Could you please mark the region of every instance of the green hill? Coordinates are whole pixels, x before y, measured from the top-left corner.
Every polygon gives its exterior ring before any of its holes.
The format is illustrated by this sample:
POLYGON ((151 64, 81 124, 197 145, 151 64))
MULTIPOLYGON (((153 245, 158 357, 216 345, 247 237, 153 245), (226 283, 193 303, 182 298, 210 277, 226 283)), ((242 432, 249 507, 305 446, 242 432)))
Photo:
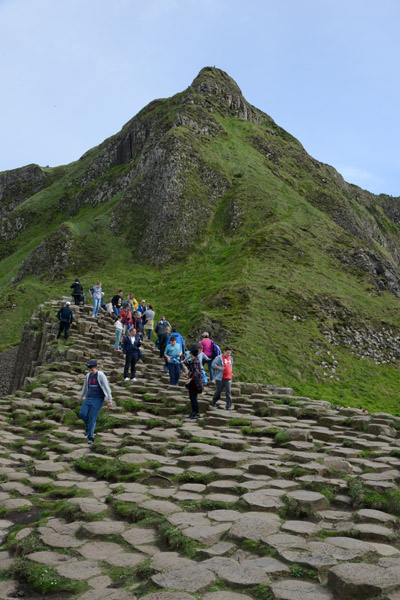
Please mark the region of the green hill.
POLYGON ((341 404, 378 409, 400 414, 396 397, 400 382, 400 320, 398 309, 400 290, 400 198, 374 195, 344 181, 336 170, 310 157, 299 142, 264 113, 247 103, 236 83, 226 73, 207 66, 184 92, 149 104, 116 134, 72 164, 51 169, 33 165, 0 174, 0 335, 2 350, 18 342, 25 321, 39 302, 68 292, 74 277, 79 276, 86 290, 98 279, 102 279, 107 299, 120 287, 152 302, 158 315, 162 313, 192 340, 206 328, 220 345, 229 342, 235 349, 236 369, 239 379, 292 386, 295 392, 341 404))

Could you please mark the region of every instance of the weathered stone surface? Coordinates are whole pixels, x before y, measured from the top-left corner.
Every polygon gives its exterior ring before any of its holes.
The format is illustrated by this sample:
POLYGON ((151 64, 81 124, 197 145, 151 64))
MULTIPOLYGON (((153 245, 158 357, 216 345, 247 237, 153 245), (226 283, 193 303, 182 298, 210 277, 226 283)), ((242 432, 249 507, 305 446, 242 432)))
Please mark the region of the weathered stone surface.
POLYGON ((328 508, 328 504, 327 500, 324 495, 320 494, 320 493, 303 490, 294 490, 296 491, 291 491, 286 494, 286 498, 298 502, 302 506, 303 506, 311 512, 314 512, 328 508))
POLYGON ((56 566, 55 569, 60 575, 70 579, 77 580, 86 580, 97 575, 101 574, 101 570, 98 565, 95 561, 84 560, 84 561, 67 562, 67 563, 56 566))
POLYGON ((143 502, 139 504, 144 508, 150 510, 163 515, 168 515, 182 511, 181 507, 171 502, 165 501, 151 500, 143 502))
POLYGON ((209 525, 208 527, 202 526, 196 526, 187 528, 182 531, 183 535, 199 542, 206 545, 211 545, 216 543, 221 537, 224 533, 230 529, 232 523, 223 523, 215 525, 209 525))
POLYGON ((270 583, 264 569, 249 561, 244 565, 243 565, 232 559, 223 557, 215 557, 210 559, 203 561, 202 565, 207 568, 213 571, 230 586, 237 587, 245 587, 262 584, 263 583, 270 583))
POLYGON ((191 592, 199 592, 204 590, 216 580, 214 573, 210 570, 201 565, 193 565, 152 576, 152 581, 159 587, 191 592))
POLYGON ((316 584, 290 579, 276 582, 271 585, 271 589, 274 595, 277 600, 334 600, 334 598, 329 591, 316 584))
POLYGON ((121 553, 124 551, 123 547, 118 544, 111 542, 95 542, 91 541, 86 543, 79 549, 79 553, 83 556, 88 559, 99 560, 104 560, 110 557, 121 553))
POLYGON ((182 557, 176 552, 160 552, 153 556, 151 565, 154 570, 159 571, 165 571, 177 569, 194 564, 192 560, 182 557))
POLYGON ((102 536, 115 535, 121 534, 126 529, 128 524, 124 522, 120 521, 115 521, 109 520, 107 521, 97 521, 85 523, 82 526, 82 532, 85 536, 90 537, 102 536))
POLYGON ((277 497, 271 496, 268 490, 258 490, 254 492, 250 492, 243 495, 242 498, 249 506, 253 510, 277 510, 283 506, 283 502, 277 497))
POLYGON ((356 520, 362 523, 381 523, 388 524, 396 522, 396 517, 385 512, 379 510, 367 509, 362 509, 356 512, 356 520))
POLYGON ((304 535, 308 536, 312 536, 317 535, 320 530, 319 526, 313 523, 306 521, 292 521, 288 520, 281 527, 281 531, 287 531, 291 533, 304 535))
POLYGON ((125 540, 125 541, 134 546, 146 544, 151 544, 156 542, 157 536, 155 530, 150 528, 137 527, 133 527, 122 534, 122 536, 125 540))
POLYGON ((76 562, 77 559, 66 554, 48 551, 40 551, 27 555, 27 559, 33 562, 50 566, 56 566, 68 562, 76 562))
POLYGON ((281 575, 289 575, 290 569, 283 563, 271 557, 252 557, 246 560, 240 561, 242 565, 246 568, 246 566, 251 566, 255 565, 263 569, 266 574, 281 575))
POLYGON ((253 513, 245 514, 231 526, 228 534, 230 538, 240 540, 264 540, 269 536, 279 530, 280 520, 278 516, 272 513, 259 513, 255 512, 253 513))
POLYGON ((363 600, 374 595, 383 594, 392 591, 400 586, 400 569, 397 567, 392 567, 386 568, 378 565, 361 563, 349 563, 336 566, 329 571, 328 578, 328 584, 336 596, 342 600, 363 600))

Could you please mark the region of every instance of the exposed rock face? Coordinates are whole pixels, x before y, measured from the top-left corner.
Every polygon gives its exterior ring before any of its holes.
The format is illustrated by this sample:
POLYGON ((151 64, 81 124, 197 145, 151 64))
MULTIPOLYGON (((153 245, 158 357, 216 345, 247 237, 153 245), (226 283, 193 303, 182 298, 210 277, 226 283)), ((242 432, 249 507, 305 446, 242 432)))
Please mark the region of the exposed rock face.
POLYGON ((32 164, 16 169, 7 171, 0 173, 0 219, 2 219, 11 211, 28 198, 44 188, 48 183, 49 178, 40 166, 32 164))

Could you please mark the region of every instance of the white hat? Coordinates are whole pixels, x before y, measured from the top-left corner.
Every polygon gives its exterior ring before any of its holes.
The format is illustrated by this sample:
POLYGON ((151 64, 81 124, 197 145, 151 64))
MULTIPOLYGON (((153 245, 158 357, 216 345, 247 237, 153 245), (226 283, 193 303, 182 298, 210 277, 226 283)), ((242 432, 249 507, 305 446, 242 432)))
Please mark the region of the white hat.
POLYGON ((67 306, 71 304, 68 300, 66 303, 67 306))

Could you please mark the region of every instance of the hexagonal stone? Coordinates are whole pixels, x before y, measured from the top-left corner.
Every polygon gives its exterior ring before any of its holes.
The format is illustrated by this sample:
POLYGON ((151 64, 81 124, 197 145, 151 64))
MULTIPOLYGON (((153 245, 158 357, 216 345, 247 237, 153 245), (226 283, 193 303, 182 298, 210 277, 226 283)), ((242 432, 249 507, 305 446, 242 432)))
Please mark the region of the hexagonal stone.
POLYGON ((271 585, 271 589, 274 595, 277 600, 333 600, 333 596, 324 588, 316 584, 290 579, 276 582, 271 585))
POLYGON ((104 560, 111 556, 114 556, 124 551, 123 547, 118 544, 111 542, 96 542, 93 541, 85 543, 79 550, 79 553, 83 556, 88 559, 99 560, 104 560))
POLYGON ((102 521, 97 521, 84 523, 81 528, 83 534, 89 537, 116 535, 120 534, 124 532, 127 526, 127 522, 117 521, 106 520, 102 521))
POLYGON ((138 527, 132 527, 123 533, 122 536, 125 540, 125 541, 134 546, 138 546, 146 544, 151 544, 157 542, 157 535, 154 529, 150 528, 138 527))
POLYGON ((38 530, 40 537, 45 544, 51 547, 62 548, 77 548, 85 543, 84 540, 79 540, 72 535, 66 534, 62 534, 58 533, 49 527, 39 527, 38 530))
POLYGON ((69 499, 69 503, 78 505, 81 511, 85 514, 99 514, 107 510, 107 505, 99 501, 94 498, 88 498, 73 498, 69 499))
MULTIPOLYGON (((275 510, 280 508, 283 506, 283 502, 279 498, 274 496, 270 494, 270 490, 261 489, 254 492, 249 492, 244 494, 242 498, 249 506, 253 510, 275 510)), ((277 491, 280 493, 280 490, 277 491)))
POLYGON ((242 517, 242 513, 234 510, 219 509, 207 512, 207 517, 215 521, 222 522, 234 522, 242 517))
POLYGON ((155 585, 160 587, 190 592, 199 592, 205 590, 210 585, 215 582, 216 578, 213 572, 199 564, 196 564, 166 572, 153 575, 151 579, 155 585))
POLYGON ((400 587, 400 569, 397 567, 391 567, 387 568, 373 564, 357 563, 349 563, 336 566, 329 571, 328 578, 328 585, 338 597, 343 600, 362 600, 380 594, 384 594, 400 587))
POLYGON ((353 529, 359 532, 359 535, 362 540, 385 542, 390 541, 393 535, 393 530, 390 529, 381 525, 367 523, 360 524, 354 525, 353 529))
POLYGON ((325 496, 319 493, 310 491, 302 490, 294 490, 296 491, 291 491, 286 494, 286 498, 296 501, 299 505, 304 507, 312 513, 321 510, 328 508, 328 502, 325 496))
POLYGON ((297 564, 306 569, 313 568, 320 570, 325 570, 336 565, 337 561, 329 555, 325 554, 320 554, 308 552, 298 552, 290 550, 281 550, 279 553, 282 558, 288 562, 297 564))
POLYGON ((56 552, 46 551, 42 551, 29 554, 26 558, 31 561, 49 566, 56 566, 64 563, 73 561, 77 562, 77 559, 66 554, 56 552))
POLYGON ((173 503, 168 501, 152 500, 148 500, 140 503, 140 506, 145 509, 150 510, 158 514, 167 515, 183 511, 181 507, 173 503))
POLYGON ((166 571, 171 570, 178 569, 185 566, 193 565, 195 563, 191 560, 186 558, 181 557, 178 553, 174 552, 160 552, 153 556, 151 565, 154 570, 159 571, 166 571))
POLYGON ((182 531, 183 535, 199 542, 205 545, 210 545, 215 544, 226 531, 228 531, 231 526, 231 523, 221 523, 216 525, 210 525, 206 527, 201 525, 187 528, 182 531))
POLYGON ((104 561, 113 566, 120 567, 133 567, 148 559, 146 555, 140 553, 122 552, 121 553, 115 554, 110 555, 103 559, 104 561))
POLYGON ((279 530, 280 520, 278 516, 272 513, 262 513, 255 512, 245 514, 233 524, 229 531, 229 537, 234 539, 243 540, 263 540, 279 530))
POLYGON ((60 575, 70 579, 77 580, 86 580, 97 575, 101 574, 101 570, 98 565, 96 561, 83 560, 85 561, 81 561, 69 562, 68 563, 56 566, 55 569, 60 575))
POLYGON ((311 536, 317 535, 320 530, 319 526, 313 523, 306 521, 288 520, 281 526, 281 530, 296 534, 311 536))
POLYGON ((263 569, 266 574, 281 575, 290 575, 290 569, 283 563, 271 557, 259 557, 257 558, 250 558, 247 560, 241 561, 241 563, 245 568, 247 565, 252 566, 257 566, 263 569))
POLYGON ((388 513, 379 510, 367 509, 362 509, 356 512, 356 521, 363 523, 370 523, 372 522, 389 524, 390 523, 395 523, 397 519, 392 515, 388 513))
POLYGON ((235 587, 245 587, 257 585, 264 583, 270 583, 264 569, 251 562, 253 561, 247 561, 246 565, 243 565, 232 559, 223 557, 216 557, 203 561, 202 565, 213 571, 230 586, 235 587))

